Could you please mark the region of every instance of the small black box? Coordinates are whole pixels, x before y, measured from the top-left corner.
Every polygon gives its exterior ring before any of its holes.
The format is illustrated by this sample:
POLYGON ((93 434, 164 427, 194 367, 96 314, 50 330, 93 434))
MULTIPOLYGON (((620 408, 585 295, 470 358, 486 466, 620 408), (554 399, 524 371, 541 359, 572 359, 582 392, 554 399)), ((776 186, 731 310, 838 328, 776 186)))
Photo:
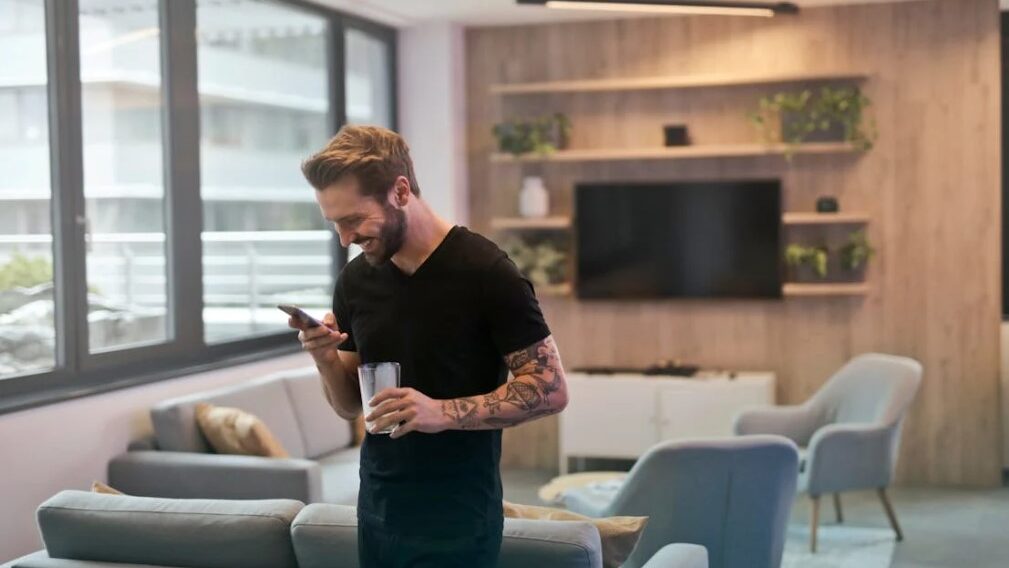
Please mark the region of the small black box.
POLYGON ((839 205, 837 199, 831 196, 824 196, 817 199, 816 204, 816 211, 819 213, 835 213, 839 211, 839 205))
POLYGON ((686 125, 667 125, 664 127, 665 139, 665 146, 684 146, 689 144, 688 134, 686 125))

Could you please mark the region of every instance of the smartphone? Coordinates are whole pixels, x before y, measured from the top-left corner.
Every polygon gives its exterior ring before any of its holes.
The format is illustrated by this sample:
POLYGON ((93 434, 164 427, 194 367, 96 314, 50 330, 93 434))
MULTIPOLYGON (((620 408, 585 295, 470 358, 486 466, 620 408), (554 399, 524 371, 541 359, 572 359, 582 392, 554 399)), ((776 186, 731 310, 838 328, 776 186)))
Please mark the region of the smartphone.
POLYGON ((308 314, 298 307, 293 305, 287 305, 284 304, 276 306, 282 311, 293 317, 309 328, 322 326, 323 324, 308 314))

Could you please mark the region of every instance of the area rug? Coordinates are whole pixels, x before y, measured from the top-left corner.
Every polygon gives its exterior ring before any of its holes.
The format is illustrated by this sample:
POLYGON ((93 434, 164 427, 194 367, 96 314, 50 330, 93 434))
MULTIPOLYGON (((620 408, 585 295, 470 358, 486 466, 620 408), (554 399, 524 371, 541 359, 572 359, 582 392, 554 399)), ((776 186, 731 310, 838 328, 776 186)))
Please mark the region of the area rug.
POLYGON ((845 525, 831 525, 821 526, 818 535, 818 551, 814 554, 809 551, 809 526, 789 525, 781 568, 889 568, 892 564, 895 547, 894 531, 887 529, 856 527, 845 525))

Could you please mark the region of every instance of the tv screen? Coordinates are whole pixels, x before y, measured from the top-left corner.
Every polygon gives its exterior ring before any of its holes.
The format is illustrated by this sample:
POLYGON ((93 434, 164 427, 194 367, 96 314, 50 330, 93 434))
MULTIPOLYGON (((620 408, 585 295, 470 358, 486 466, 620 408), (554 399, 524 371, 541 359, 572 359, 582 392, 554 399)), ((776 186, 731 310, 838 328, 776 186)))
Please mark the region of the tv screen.
POLYGON ((576 185, 576 213, 577 295, 581 298, 781 298, 780 234, 781 230, 780 182, 776 180, 747 181, 635 183, 589 183, 576 185))

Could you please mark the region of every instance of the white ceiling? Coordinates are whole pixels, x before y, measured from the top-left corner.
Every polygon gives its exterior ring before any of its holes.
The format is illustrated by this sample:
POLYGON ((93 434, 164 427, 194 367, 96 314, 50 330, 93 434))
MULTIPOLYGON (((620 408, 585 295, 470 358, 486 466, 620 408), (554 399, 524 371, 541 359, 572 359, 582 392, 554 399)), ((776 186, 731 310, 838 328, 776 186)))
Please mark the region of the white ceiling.
MULTIPOLYGON (((312 0, 320 4, 328 5, 350 13, 398 27, 406 27, 421 23, 448 22, 477 26, 538 23, 592 19, 611 19, 615 17, 613 12, 596 12, 547 9, 539 6, 520 6, 513 0, 312 0)), ((917 0, 790 0, 802 8, 812 8, 829 5, 879 3, 899 1, 921 1, 917 0)), ((1009 0, 1000 0, 1004 8, 1009 7, 1009 0)))

